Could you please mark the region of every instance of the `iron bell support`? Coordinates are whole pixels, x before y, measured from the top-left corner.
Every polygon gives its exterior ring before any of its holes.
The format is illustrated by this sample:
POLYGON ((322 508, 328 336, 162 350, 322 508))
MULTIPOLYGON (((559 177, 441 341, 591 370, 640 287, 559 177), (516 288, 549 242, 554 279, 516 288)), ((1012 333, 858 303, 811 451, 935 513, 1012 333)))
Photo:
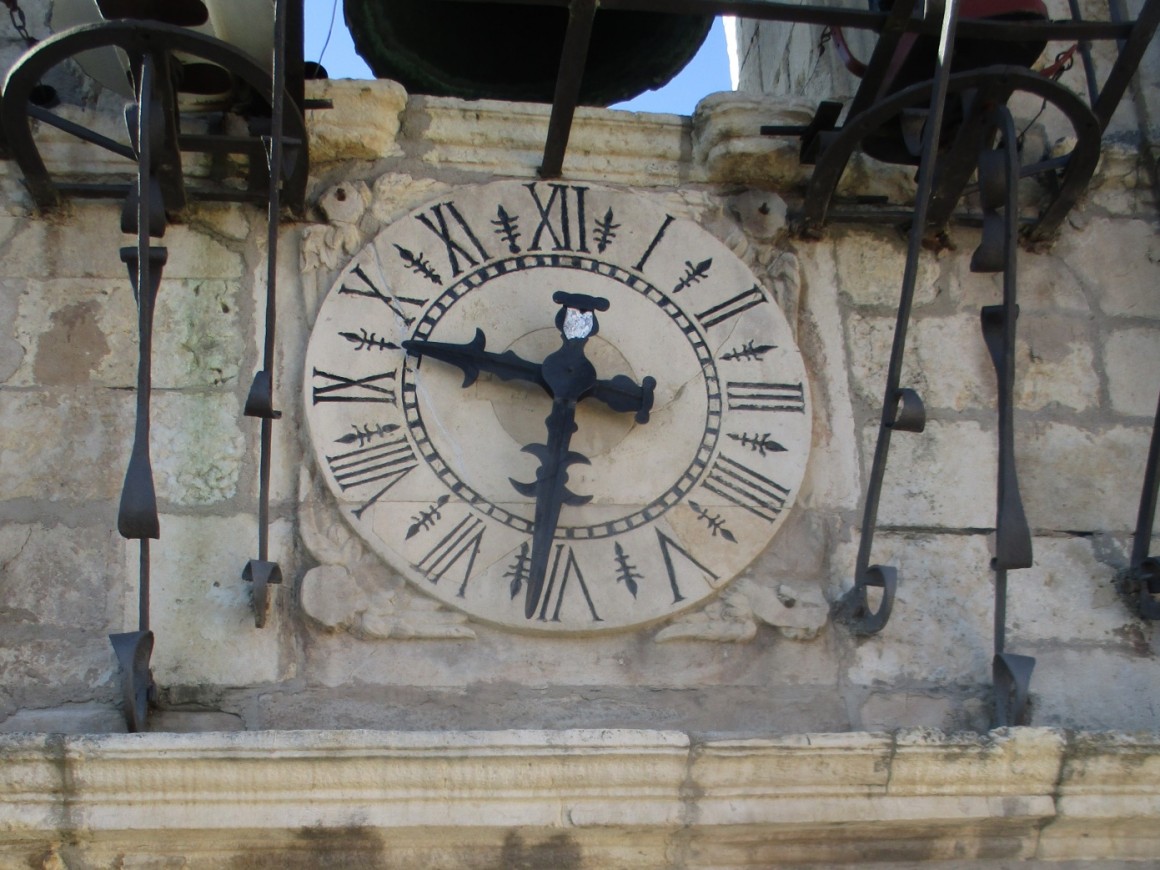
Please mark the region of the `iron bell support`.
POLYGON ((995 554, 991 564, 995 573, 994 648, 992 671, 995 696, 995 723, 998 727, 1027 724, 1029 686, 1036 659, 1006 652, 1006 614, 1008 571, 1032 567, 1032 540, 1019 489, 1014 447, 1014 392, 1017 304, 1018 203, 1019 156, 1014 122, 1007 105, 998 105, 987 118, 988 139, 997 132, 1003 138, 999 149, 984 148, 979 154, 978 173, 980 198, 983 211, 983 231, 981 243, 971 259, 972 272, 1003 272, 1003 304, 984 307, 981 312, 982 334, 996 372, 998 415, 998 467, 995 554))
POLYGON ((1137 595, 1137 610, 1142 617, 1151 620, 1160 620, 1160 603, 1155 596, 1160 595, 1160 557, 1148 555, 1155 519, 1158 497, 1160 493, 1160 399, 1158 405, 1148 455, 1129 568, 1126 579, 1126 592, 1137 595))
POLYGON ((276 294, 278 233, 281 216, 281 196, 283 185, 292 176, 302 139, 287 139, 284 134, 287 30, 288 20, 286 0, 277 0, 275 7, 275 27, 273 57, 273 96, 270 134, 262 137, 269 184, 267 203, 267 270, 263 357, 263 367, 255 376, 244 409, 245 415, 260 418, 259 503, 259 528, 258 557, 248 561, 242 572, 242 580, 251 583, 251 597, 256 627, 264 628, 270 604, 270 584, 282 584, 282 572, 279 565, 269 559, 269 510, 273 422, 282 416, 273 406, 275 350, 276 346, 276 294))
POLYGON ((166 102, 173 97, 164 83, 158 86, 157 58, 144 54, 134 65, 137 72, 137 103, 125 111, 131 139, 135 147, 138 167, 136 185, 127 198, 122 218, 122 230, 137 233, 137 246, 121 249, 121 260, 126 263, 138 308, 138 369, 134 442, 120 500, 117 527, 123 538, 140 541, 138 631, 109 635, 122 672, 123 703, 127 726, 132 733, 145 729, 150 706, 157 692, 149 665, 155 638, 149 627, 150 595, 150 563, 149 540, 160 538, 160 526, 149 450, 153 319, 156 298, 167 253, 164 247, 151 246, 151 237, 161 237, 166 229, 160 169, 165 162, 163 144, 166 138, 166 102))
POLYGON ((907 254, 877 442, 868 485, 855 572, 855 584, 838 603, 837 613, 857 635, 874 634, 884 628, 890 617, 897 581, 897 568, 869 564, 891 438, 894 430, 921 433, 925 425, 925 409, 920 397, 914 390, 901 387, 901 372, 928 207, 933 183, 937 148, 951 65, 951 57, 957 18, 957 0, 946 0, 942 13, 937 65, 920 160, 914 217, 910 230, 907 254), (876 611, 870 604, 869 588, 882 588, 882 596, 876 611))

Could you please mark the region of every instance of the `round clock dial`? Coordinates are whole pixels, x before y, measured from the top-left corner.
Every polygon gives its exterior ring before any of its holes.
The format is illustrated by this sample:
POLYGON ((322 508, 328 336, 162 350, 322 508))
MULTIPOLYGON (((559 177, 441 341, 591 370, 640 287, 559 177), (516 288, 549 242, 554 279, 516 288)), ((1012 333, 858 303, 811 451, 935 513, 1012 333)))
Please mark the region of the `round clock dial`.
POLYGON ((711 597, 767 546, 793 502, 810 446, 810 404, 803 363, 784 317, 770 294, 732 253, 697 225, 673 217, 643 198, 592 186, 537 182, 502 182, 457 191, 394 222, 349 263, 321 307, 307 350, 304 392, 307 422, 319 467, 345 518, 368 544, 418 588, 471 615, 506 627, 539 632, 592 632, 637 626, 673 615, 711 597))

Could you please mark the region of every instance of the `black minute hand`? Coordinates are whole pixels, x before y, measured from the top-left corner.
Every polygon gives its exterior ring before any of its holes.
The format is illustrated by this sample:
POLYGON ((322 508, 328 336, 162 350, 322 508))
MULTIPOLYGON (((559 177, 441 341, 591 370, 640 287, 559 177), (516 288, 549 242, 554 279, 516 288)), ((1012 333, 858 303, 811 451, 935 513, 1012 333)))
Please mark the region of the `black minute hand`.
POLYGON ((462 386, 466 388, 475 382, 481 372, 491 373, 503 380, 521 380, 539 384, 546 389, 541 373, 541 366, 524 359, 511 350, 498 354, 485 350, 486 338, 482 329, 477 328, 472 342, 458 344, 417 340, 408 340, 401 343, 405 351, 413 355, 431 357, 456 366, 464 372, 464 380, 462 386))

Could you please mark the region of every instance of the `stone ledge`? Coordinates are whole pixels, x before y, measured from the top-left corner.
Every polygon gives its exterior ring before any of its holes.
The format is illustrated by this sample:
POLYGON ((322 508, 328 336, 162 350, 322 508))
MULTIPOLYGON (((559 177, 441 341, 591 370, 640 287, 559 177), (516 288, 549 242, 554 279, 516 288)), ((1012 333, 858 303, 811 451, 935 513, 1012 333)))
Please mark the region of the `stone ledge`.
POLYGON ((297 856, 353 850, 376 863, 358 866, 438 867, 527 866, 709 867, 772 866, 802 860, 824 864, 917 861, 1050 860, 1137 860, 1156 855, 1160 844, 1160 736, 1012 728, 983 735, 915 731, 697 740, 682 732, 617 730, 448 732, 301 731, 84 736, 10 735, 0 739, 0 866, 110 866, 131 853, 134 867, 162 866, 167 855, 182 854, 188 867, 225 867, 277 849, 297 856))

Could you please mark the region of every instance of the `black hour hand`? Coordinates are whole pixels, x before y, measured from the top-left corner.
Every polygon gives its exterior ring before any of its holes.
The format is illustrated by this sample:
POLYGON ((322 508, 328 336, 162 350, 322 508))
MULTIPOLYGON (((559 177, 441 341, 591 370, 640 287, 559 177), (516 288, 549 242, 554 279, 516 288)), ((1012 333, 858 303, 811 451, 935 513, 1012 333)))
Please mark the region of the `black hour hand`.
POLYGON ((626 375, 618 375, 610 379, 598 381, 592 389, 592 397, 601 401, 613 410, 623 412, 635 411, 634 418, 638 424, 647 424, 653 404, 656 381, 652 376, 646 376, 639 385, 626 375))
POLYGON ((499 354, 486 351, 486 338, 483 330, 478 328, 472 341, 460 344, 419 340, 404 341, 401 346, 409 354, 421 357, 430 357, 454 365, 463 371, 464 379, 462 386, 466 388, 475 382, 481 372, 491 373, 502 380, 520 380, 539 384, 546 389, 540 371, 540 365, 526 360, 509 350, 499 354))

